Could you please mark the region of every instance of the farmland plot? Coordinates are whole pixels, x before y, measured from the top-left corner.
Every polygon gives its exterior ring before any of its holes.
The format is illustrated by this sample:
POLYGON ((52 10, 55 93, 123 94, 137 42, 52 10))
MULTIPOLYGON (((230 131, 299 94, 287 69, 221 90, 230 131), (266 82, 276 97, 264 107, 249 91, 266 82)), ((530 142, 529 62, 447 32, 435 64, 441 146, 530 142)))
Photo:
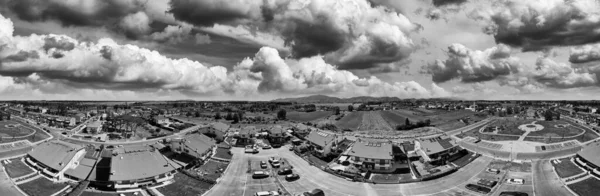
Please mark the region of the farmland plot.
POLYGON ((364 112, 356 111, 348 113, 344 116, 344 117, 335 123, 338 128, 344 129, 357 130, 359 126, 362 122, 364 112))
POLYGON ((370 111, 365 113, 363 116, 362 122, 359 128, 359 131, 390 131, 394 130, 384 119, 380 114, 378 111, 370 111))

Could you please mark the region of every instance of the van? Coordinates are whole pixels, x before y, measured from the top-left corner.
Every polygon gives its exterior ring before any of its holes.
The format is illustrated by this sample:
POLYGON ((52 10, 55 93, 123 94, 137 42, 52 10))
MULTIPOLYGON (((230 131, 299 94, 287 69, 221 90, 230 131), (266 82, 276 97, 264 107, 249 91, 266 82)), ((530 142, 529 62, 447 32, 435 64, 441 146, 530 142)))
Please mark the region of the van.
POLYGON ((254 178, 262 178, 269 177, 269 173, 265 171, 255 171, 252 176, 254 178))
POLYGON ((267 191, 262 191, 261 192, 257 192, 256 191, 255 196, 271 196, 271 193, 267 191))

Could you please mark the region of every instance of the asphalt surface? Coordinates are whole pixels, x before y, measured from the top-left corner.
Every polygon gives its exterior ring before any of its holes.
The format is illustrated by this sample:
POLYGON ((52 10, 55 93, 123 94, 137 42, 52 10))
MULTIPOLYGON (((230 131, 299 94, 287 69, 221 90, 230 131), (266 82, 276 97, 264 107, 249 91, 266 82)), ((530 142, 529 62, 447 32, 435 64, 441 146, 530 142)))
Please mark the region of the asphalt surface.
POLYGON ((550 160, 539 160, 532 163, 533 176, 534 188, 535 195, 542 196, 567 196, 574 195, 569 191, 568 191, 564 184, 560 182, 560 178, 556 175, 550 162, 550 160))
POLYGON ((257 154, 244 154, 242 148, 233 148, 232 152, 234 155, 229 167, 217 185, 216 185, 205 195, 212 196, 228 196, 251 195, 258 191, 269 191, 276 190, 277 187, 282 187, 293 195, 297 195, 316 188, 322 189, 328 196, 357 195, 363 196, 410 195, 454 195, 458 194, 467 195, 479 195, 466 190, 464 186, 485 169, 491 160, 491 158, 485 157, 481 157, 454 173, 444 177, 434 180, 415 183, 403 184, 373 184, 354 182, 348 181, 325 172, 314 166, 309 165, 307 162, 295 154, 289 151, 285 146, 279 149, 263 150, 257 154), (286 160, 286 165, 290 164, 294 167, 293 171, 301 176, 299 180, 288 182, 279 177, 274 180, 266 179, 251 179, 249 169, 249 160, 252 165, 261 160, 266 160, 272 156, 280 157, 286 160))
POLYGON ((0 195, 5 196, 13 196, 24 195, 19 191, 18 191, 14 184, 10 181, 9 177, 6 173, 4 169, 0 169, 0 195))

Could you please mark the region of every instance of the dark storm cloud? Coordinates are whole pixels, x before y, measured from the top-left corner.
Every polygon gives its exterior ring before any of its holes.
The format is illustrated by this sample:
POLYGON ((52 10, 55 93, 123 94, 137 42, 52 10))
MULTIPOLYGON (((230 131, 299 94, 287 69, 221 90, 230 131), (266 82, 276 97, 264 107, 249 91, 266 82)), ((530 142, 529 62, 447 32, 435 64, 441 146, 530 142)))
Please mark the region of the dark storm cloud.
POLYGON ((53 37, 48 37, 44 39, 45 43, 44 42, 43 48, 46 52, 47 51, 53 48, 57 49, 58 50, 69 51, 74 49, 75 48, 75 44, 66 39, 53 37))
MULTIPOLYGON (((173 14, 176 19, 192 23, 199 26, 211 26, 217 23, 227 23, 238 20, 246 19, 251 17, 248 12, 250 8, 242 4, 237 5, 229 0, 198 0, 200 1, 192 0, 171 0, 170 4, 171 8, 169 12, 173 14)), ((261 1, 257 0, 255 1, 259 2, 261 1)))
POLYGON ((324 54, 330 52, 335 51, 343 47, 346 43, 345 34, 338 29, 325 17, 319 17, 318 22, 312 23, 300 20, 289 20, 285 28, 282 33, 285 39, 287 45, 290 45, 292 49, 292 55, 296 58, 308 57, 320 54, 324 54))
POLYGON ((467 2, 469 0, 432 0, 433 5, 437 7, 440 7, 450 5, 461 5, 467 2))
POLYGON ((20 62, 25 61, 31 59, 39 59, 39 55, 37 51, 31 50, 33 51, 20 51, 16 54, 10 55, 0 60, 0 62, 20 62))
POLYGON ((485 20, 490 23, 484 28, 484 33, 493 34, 496 42, 515 47, 520 47, 524 51, 542 51, 553 47, 582 45, 590 43, 595 43, 600 41, 600 31, 597 30, 600 26, 600 21, 596 20, 597 15, 594 10, 600 10, 598 2, 594 0, 566 1, 562 0, 552 0, 536 2, 528 1, 517 1, 515 0, 494 4, 491 13, 487 10, 475 10, 472 18, 479 20, 485 20))

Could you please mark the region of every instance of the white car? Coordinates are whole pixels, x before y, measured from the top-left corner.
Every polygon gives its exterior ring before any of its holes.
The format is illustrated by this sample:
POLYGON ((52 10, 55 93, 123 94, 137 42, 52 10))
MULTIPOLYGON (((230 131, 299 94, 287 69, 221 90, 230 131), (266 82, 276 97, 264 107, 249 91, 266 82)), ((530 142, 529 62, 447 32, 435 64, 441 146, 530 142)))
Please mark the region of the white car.
POLYGON ((500 170, 491 168, 487 168, 486 171, 486 172, 496 174, 500 173, 500 170))
POLYGON ((511 184, 522 185, 524 184, 524 179, 512 178, 513 179, 508 179, 506 180, 507 184, 511 184))

